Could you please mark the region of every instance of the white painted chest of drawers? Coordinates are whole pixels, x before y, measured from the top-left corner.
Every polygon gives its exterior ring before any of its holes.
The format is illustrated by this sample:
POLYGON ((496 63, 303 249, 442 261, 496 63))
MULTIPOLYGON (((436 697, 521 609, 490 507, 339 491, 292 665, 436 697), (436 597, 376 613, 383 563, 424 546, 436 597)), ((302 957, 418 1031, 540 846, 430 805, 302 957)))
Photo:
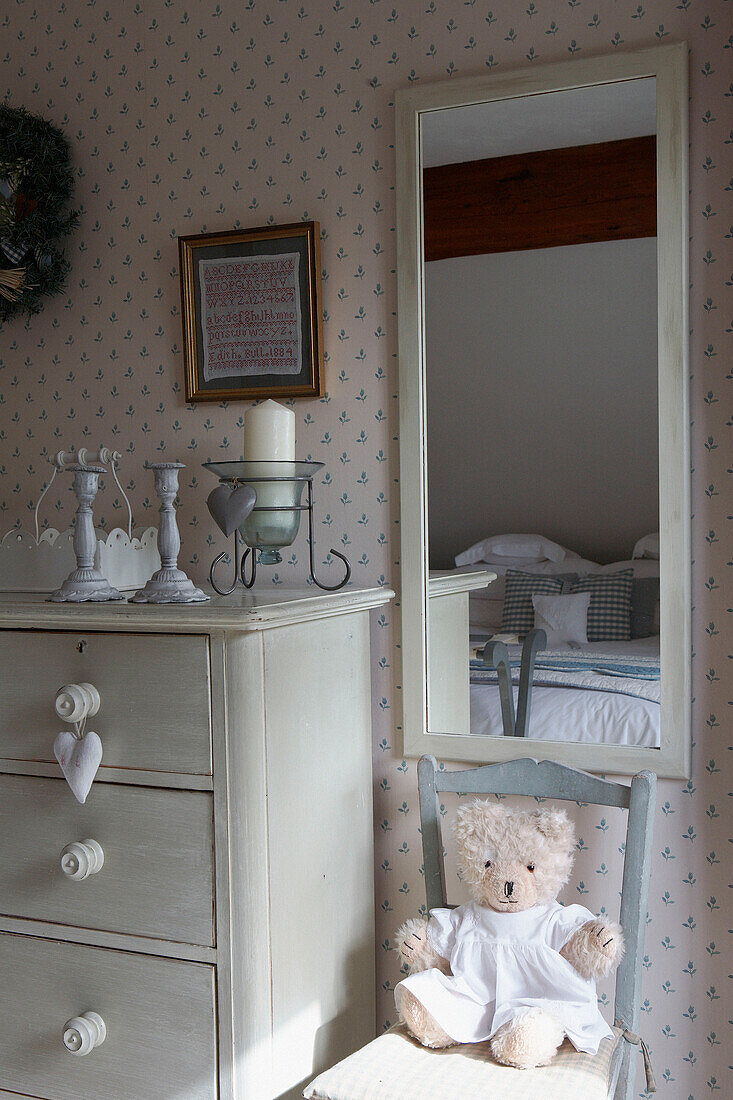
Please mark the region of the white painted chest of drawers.
POLYGON ((0 1098, 36 1100, 293 1100, 311 1076, 374 1036, 373 834, 371 784, 369 612, 393 596, 387 589, 356 589, 326 596, 306 589, 249 594, 187 607, 49 605, 38 598, 0 597, 0 1098), (54 735, 63 727, 52 706, 62 684, 87 682, 99 689, 102 707, 89 724, 103 739, 103 764, 85 805, 77 804, 53 757, 54 735), (84 1057, 71 1054, 62 1041, 66 1022, 91 1011, 103 1019, 107 1037, 84 1057), (105 853, 101 871, 77 882, 63 874, 60 858, 66 844, 92 839, 105 853))

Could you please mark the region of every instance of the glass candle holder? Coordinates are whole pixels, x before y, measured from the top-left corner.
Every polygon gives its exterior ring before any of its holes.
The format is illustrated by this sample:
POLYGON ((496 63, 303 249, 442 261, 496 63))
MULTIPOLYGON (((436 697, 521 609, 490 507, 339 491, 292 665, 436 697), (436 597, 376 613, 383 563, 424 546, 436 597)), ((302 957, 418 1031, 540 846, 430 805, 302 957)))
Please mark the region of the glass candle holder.
POLYGON ((257 494, 256 504, 248 517, 237 530, 250 548, 259 552, 260 564, 279 564, 282 560, 280 551, 294 542, 300 527, 301 512, 308 509, 302 502, 304 489, 315 473, 324 466, 322 462, 242 461, 238 462, 204 463, 205 467, 223 480, 238 484, 250 484, 257 494))
MULTIPOLYGON (((313 504, 312 484, 315 473, 324 466, 322 462, 288 461, 253 461, 207 462, 202 465, 233 489, 246 484, 256 491, 256 502, 240 525, 235 528, 234 582, 224 589, 216 580, 216 568, 228 556, 226 551, 219 554, 212 564, 209 575, 213 588, 222 595, 231 593, 239 582, 249 589, 255 582, 257 565, 276 565, 282 562, 281 550, 294 542, 299 530, 301 513, 307 513, 310 575, 313 582, 324 591, 336 591, 348 583, 352 570, 344 555, 332 548, 329 555, 345 565, 344 577, 335 584, 324 584, 316 575, 314 555, 313 504), (240 560, 240 539, 246 543, 247 548, 240 560), (249 557, 250 565, 249 579, 245 575, 245 563, 249 557), (307 497, 303 503, 304 489, 307 497)), ((227 507, 225 499, 210 507, 212 515, 225 534, 230 534, 232 529, 219 512, 227 507)))
MULTIPOLYGON (((249 462, 247 482, 257 492, 256 506, 238 530, 249 547, 260 551, 260 564, 279 564, 282 560, 280 551, 294 542, 299 532, 303 492, 307 481, 288 478, 290 470, 284 471, 283 467, 295 467, 296 463, 270 462, 249 462), (258 476, 266 480, 257 480, 258 476)), ((307 465, 317 466, 321 464, 312 463, 307 465)))

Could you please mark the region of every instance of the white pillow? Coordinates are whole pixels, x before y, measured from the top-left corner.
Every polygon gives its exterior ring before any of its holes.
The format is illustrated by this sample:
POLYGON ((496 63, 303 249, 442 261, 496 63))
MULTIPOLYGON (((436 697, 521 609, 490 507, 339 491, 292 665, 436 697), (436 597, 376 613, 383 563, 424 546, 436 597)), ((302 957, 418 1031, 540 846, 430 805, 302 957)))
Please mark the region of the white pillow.
POLYGON ((595 572, 602 574, 607 573, 614 573, 626 569, 632 569, 635 577, 659 577, 660 573, 660 566, 659 561, 648 558, 638 558, 627 561, 621 562, 615 562, 599 567, 595 572))
POLYGON ((632 558, 649 558, 659 560, 660 555, 659 544, 659 532, 645 536, 637 541, 632 552, 632 558))
POLYGON ((500 632, 503 614, 503 598, 496 600, 472 600, 472 592, 469 596, 469 628, 475 631, 495 633, 500 632))
MULTIPOLYGON (((578 557, 568 557, 564 562, 558 563, 545 560, 539 563, 533 562, 521 565, 505 564, 515 559, 499 559, 485 564, 489 569, 497 574, 497 579, 484 588, 470 593, 470 599, 503 600, 505 594, 506 574, 511 569, 535 575, 577 574, 583 576, 598 572, 605 568, 594 562, 578 557)), ((627 567, 640 565, 653 567, 657 564, 647 560, 642 563, 629 563, 627 567)), ((648 575, 646 572, 638 575, 648 575)), ((475 568, 475 562, 471 568, 475 568)))
MULTIPOLYGON (((481 560, 480 564, 490 565, 503 571, 507 569, 513 569, 524 570, 532 566, 536 566, 543 563, 554 565, 559 563, 549 562, 547 558, 542 558, 538 561, 536 557, 519 557, 489 553, 481 560)), ((477 563, 471 563, 473 567, 477 563)))
POLYGON ((534 610, 534 626, 546 631, 548 648, 561 644, 572 643, 583 644, 587 643, 587 621, 590 602, 590 591, 568 595, 542 594, 536 593, 531 597, 534 610))
POLYGON ((467 550, 457 555, 454 562, 458 566, 480 561, 487 561, 487 555, 502 557, 521 558, 527 561, 539 562, 546 559, 557 562, 564 561, 568 554, 565 548, 540 535, 522 534, 506 534, 489 537, 475 544, 467 550))

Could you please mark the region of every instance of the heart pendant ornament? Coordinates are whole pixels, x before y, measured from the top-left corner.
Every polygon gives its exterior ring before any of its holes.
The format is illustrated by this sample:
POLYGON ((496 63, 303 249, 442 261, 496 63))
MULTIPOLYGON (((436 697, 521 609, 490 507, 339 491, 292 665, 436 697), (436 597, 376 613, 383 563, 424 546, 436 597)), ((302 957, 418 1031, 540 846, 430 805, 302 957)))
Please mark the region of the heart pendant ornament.
POLYGON ((103 751, 101 740, 95 731, 88 731, 80 740, 71 731, 65 730, 58 734, 54 743, 54 753, 66 780, 78 802, 84 804, 91 788, 102 759, 103 751))
POLYGON ((221 484, 208 495, 207 506, 212 517, 222 531, 227 537, 246 520, 254 508, 257 496, 255 490, 249 485, 241 485, 233 489, 229 484, 221 484))

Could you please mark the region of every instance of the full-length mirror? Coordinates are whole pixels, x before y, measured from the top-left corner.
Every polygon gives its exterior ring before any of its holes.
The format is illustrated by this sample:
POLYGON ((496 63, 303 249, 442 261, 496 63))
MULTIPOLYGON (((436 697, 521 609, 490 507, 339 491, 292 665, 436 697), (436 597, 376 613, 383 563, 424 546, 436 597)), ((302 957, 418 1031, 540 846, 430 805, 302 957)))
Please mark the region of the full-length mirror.
POLYGON ((445 758, 486 761, 527 753, 620 773, 650 766, 660 774, 685 775, 689 758, 689 586, 685 310, 685 52, 683 46, 666 48, 497 77, 411 89, 398 99, 403 644, 406 752, 434 750, 445 758))

